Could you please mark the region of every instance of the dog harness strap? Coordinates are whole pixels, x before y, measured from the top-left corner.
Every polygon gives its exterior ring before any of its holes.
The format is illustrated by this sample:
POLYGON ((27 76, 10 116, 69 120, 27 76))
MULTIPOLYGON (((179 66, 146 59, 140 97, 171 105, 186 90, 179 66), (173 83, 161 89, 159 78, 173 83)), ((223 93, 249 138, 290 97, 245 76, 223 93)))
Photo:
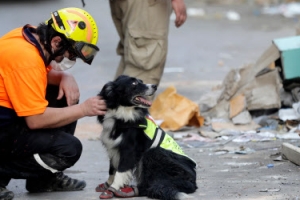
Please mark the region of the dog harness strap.
POLYGON ((144 132, 149 139, 152 140, 152 146, 151 144, 150 148, 154 148, 160 146, 161 142, 162 142, 164 137, 165 137, 165 132, 157 125, 152 117, 148 115, 145 119, 146 124, 146 128, 144 128, 144 132))
POLYGON ((149 136, 149 139, 154 140, 156 132, 157 132, 158 127, 154 121, 150 118, 148 116, 144 119, 146 119, 146 124, 147 124, 145 129, 144 130, 145 133, 148 138, 149 136))
POLYGON ((137 128, 145 129, 147 127, 144 125, 132 124, 134 125, 118 125, 118 128, 122 129, 137 128))
POLYGON ((154 140, 150 148, 154 148, 158 146, 159 146, 162 141, 162 137, 163 139, 165 135, 165 132, 162 130, 158 128, 156 129, 156 133, 154 139, 154 140))

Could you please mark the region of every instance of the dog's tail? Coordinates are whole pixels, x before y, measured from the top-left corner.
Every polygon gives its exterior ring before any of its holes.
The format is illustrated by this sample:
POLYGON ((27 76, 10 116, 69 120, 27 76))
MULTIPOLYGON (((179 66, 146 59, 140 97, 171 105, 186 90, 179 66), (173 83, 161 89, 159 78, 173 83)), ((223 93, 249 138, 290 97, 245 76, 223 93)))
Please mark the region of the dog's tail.
POLYGON ((192 197, 183 192, 179 192, 177 188, 171 182, 167 180, 159 180, 161 181, 156 181, 151 184, 151 185, 147 190, 147 196, 150 198, 165 200, 182 200, 187 199, 192 197))

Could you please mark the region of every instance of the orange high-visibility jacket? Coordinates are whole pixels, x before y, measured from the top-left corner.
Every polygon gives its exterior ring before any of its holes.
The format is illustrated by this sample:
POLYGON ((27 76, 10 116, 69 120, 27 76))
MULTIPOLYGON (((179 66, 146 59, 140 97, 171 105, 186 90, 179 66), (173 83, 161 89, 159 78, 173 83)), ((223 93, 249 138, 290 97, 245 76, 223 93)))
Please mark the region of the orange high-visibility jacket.
POLYGON ((0 38, 0 107, 9 108, 14 110, 18 116, 28 116, 43 113, 48 105, 48 101, 45 98, 47 82, 47 76, 48 70, 45 65, 43 58, 43 53, 38 49, 38 45, 30 31, 35 29, 29 25, 15 29, 0 38))

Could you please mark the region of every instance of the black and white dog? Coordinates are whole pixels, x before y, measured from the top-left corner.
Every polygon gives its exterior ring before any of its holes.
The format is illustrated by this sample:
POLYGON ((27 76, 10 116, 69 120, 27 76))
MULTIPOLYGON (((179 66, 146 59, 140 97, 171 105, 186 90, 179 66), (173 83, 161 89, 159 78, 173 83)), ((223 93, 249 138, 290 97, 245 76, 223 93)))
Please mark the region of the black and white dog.
POLYGON ((100 137, 103 144, 107 151, 110 162, 109 177, 107 181, 96 188, 96 191, 103 192, 100 198, 111 198, 115 196, 121 197, 146 196, 150 198, 165 199, 183 199, 189 196, 186 194, 195 192, 197 188, 196 179, 196 164, 193 160, 186 156, 178 144, 156 124, 153 119, 149 116, 148 109, 152 103, 146 99, 155 94, 157 85, 145 84, 140 80, 135 78, 122 75, 115 80, 106 84, 98 95, 102 97, 106 102, 107 106, 107 113, 103 116, 98 116, 98 120, 103 126, 103 131, 100 137), (133 190, 127 190, 132 179, 135 178, 137 185, 133 190))

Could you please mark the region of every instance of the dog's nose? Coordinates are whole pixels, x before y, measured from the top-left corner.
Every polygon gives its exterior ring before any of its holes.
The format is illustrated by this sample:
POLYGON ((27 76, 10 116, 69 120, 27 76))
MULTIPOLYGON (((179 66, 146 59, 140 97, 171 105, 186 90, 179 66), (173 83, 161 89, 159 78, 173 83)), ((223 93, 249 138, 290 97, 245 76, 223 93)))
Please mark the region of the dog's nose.
POLYGON ((157 85, 152 85, 151 87, 156 90, 157 90, 157 85))

